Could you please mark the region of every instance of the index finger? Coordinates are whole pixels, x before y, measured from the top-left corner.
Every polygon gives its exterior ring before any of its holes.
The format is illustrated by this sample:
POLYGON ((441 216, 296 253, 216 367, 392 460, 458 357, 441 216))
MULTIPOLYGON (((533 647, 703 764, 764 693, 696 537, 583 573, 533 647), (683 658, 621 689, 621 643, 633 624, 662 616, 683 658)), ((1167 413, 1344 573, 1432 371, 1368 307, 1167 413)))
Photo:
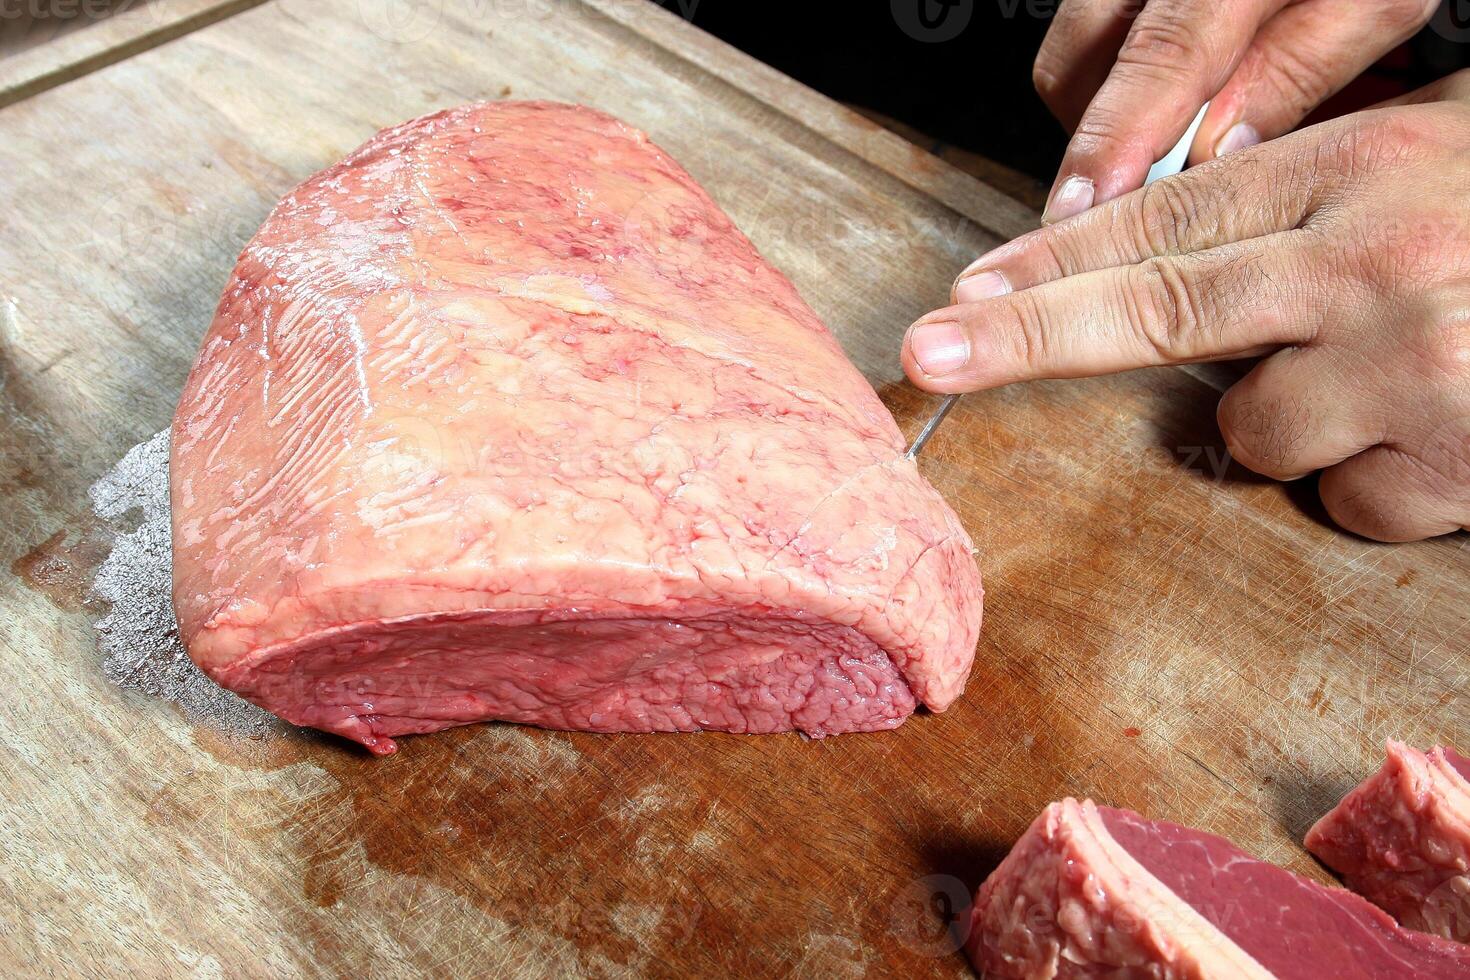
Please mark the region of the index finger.
POLYGON ((957 278, 951 294, 955 303, 976 302, 1004 292, 1026 289, 1051 280, 1109 267, 1137 263, 1156 256, 1186 254, 1299 227, 1318 207, 1325 178, 1307 164, 1323 137, 1321 132, 1301 134, 1239 152, 1154 183, 1065 222, 1032 231, 975 259, 957 278))
POLYGON ((1293 230, 1186 255, 1157 257, 1138 263, 1078 274, 993 298, 934 311, 916 322, 905 337, 902 358, 906 373, 916 385, 930 391, 953 393, 996 387, 1024 380, 1093 376, 1149 366, 1261 355, 1285 345, 1306 343, 1315 336, 1318 320, 1309 290, 1313 282, 1296 246, 1307 233, 1293 230))

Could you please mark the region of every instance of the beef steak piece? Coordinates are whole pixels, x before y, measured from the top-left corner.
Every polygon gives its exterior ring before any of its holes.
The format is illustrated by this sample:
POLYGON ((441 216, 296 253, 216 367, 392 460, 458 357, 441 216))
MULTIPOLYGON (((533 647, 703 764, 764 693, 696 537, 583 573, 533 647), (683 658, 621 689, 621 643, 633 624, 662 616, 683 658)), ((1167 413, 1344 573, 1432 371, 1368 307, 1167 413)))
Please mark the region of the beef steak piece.
POLYGON ((942 711, 964 688, 980 627, 982 590, 970 540, 955 515, 906 458, 895 421, 816 316, 686 172, 639 132, 588 108, 542 103, 465 105, 390 128, 286 195, 242 253, 183 393, 173 429, 174 604, 189 656, 217 682, 290 721, 336 732, 386 754, 397 736, 489 719, 604 732, 801 730, 816 735, 895 728, 921 703, 942 711))
POLYGON ((1470 947, 1400 928, 1380 910, 1345 889, 1325 887, 1244 853, 1220 837, 1121 810, 1066 799, 1046 808, 976 895, 966 948, 986 978, 1107 977, 1300 980, 1390 978, 1462 978, 1470 974, 1470 947))
POLYGON ((1328 866, 1340 873, 1348 886, 1394 916, 1403 926, 1470 943, 1470 761, 1442 746, 1425 753, 1390 740, 1384 765, 1345 797, 1309 830, 1305 845, 1328 866))

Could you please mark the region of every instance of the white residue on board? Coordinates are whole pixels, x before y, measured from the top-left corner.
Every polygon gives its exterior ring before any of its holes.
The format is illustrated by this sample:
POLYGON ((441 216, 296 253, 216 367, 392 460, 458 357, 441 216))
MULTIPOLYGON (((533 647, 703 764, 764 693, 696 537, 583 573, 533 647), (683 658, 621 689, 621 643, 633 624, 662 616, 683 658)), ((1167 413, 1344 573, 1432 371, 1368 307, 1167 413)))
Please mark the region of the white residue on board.
POLYGON ((106 616, 95 624, 104 675, 118 686, 160 697, 178 705, 188 719, 234 735, 257 737, 283 730, 285 725, 259 708, 216 685, 189 660, 180 640, 171 602, 171 523, 168 483, 169 430, 165 429, 133 449, 89 490, 95 514, 115 525, 136 510, 139 521, 135 528, 118 533, 93 582, 92 595, 111 606, 106 616))

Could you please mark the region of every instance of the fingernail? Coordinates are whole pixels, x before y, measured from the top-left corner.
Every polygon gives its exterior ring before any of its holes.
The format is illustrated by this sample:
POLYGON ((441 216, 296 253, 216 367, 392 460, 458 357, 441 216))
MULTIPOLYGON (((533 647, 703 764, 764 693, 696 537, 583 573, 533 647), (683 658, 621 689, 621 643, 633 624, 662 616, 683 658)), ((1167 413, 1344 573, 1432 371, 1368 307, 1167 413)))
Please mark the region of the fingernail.
POLYGON ((1243 122, 1233 125, 1220 139, 1213 150, 1216 158, 1221 157, 1231 152, 1252 146, 1261 142, 1260 135, 1253 126, 1243 122))
POLYGON ((1010 286, 1003 274, 994 269, 963 273, 953 289, 955 301, 960 304, 977 302, 1011 293, 1010 286))
POLYGON ((1093 180, 1075 175, 1069 177, 1060 184, 1050 199, 1042 216, 1042 223, 1052 224, 1088 210, 1093 204, 1095 192, 1093 180))
POLYGON ((909 342, 915 361, 923 372, 930 377, 942 377, 953 373, 968 363, 970 350, 968 340, 956 322, 925 322, 917 324, 912 328, 909 342))

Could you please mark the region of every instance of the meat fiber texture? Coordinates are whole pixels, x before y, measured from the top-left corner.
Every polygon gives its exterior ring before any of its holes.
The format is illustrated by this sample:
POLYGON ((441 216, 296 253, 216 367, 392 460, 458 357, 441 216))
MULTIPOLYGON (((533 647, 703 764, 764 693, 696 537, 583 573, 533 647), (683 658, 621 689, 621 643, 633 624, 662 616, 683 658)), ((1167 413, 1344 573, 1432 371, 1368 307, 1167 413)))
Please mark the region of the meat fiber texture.
POLYGON ((895 728, 921 703, 940 712, 963 690, 981 621, 981 585, 971 542, 956 516, 904 455, 895 421, 819 320, 687 173, 639 132, 588 108, 542 103, 496 103, 458 107, 390 128, 286 196, 242 253, 183 393, 173 431, 174 603, 189 656, 218 683, 294 723, 328 729, 387 754, 397 736, 489 719, 601 732, 802 730, 814 736, 895 728))
POLYGON ((1388 742, 1385 763, 1312 827, 1306 838, 1306 847, 1341 875, 1348 886, 1394 916, 1403 926, 1470 943, 1470 761, 1441 746, 1424 753, 1395 741, 1388 742))
POLYGON ((1345 889, 1324 887, 1243 853, 1223 838, 1124 811, 1069 799, 1048 806, 980 889, 975 900, 966 948, 987 980, 1096 977, 1212 980, 1406 978, 1463 978, 1470 975, 1470 947, 1399 928, 1385 913, 1345 889))

